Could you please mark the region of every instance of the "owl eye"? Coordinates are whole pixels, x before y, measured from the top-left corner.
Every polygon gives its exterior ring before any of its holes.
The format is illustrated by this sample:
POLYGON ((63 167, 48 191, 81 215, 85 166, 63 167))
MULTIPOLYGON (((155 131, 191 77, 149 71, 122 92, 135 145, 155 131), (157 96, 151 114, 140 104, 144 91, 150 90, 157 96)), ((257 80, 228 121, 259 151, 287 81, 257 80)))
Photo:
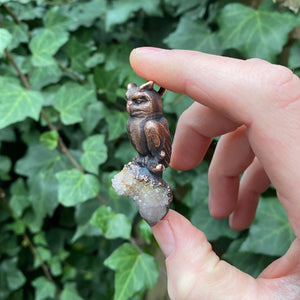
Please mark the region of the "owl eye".
POLYGON ((147 99, 143 97, 139 97, 141 98, 137 98, 133 99, 133 102, 137 104, 141 104, 142 103, 147 102, 147 99))

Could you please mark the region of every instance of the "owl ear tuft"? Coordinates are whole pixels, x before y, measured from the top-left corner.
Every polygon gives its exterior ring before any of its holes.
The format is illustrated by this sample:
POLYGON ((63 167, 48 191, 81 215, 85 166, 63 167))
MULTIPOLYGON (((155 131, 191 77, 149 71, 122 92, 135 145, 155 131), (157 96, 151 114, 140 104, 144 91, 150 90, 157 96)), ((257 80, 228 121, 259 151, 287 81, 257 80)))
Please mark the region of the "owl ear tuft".
POLYGON ((129 90, 137 87, 138 86, 134 83, 129 83, 127 86, 127 90, 129 90))
POLYGON ((139 87, 139 91, 146 90, 144 89, 150 90, 148 89, 153 89, 154 83, 153 81, 149 81, 139 87))

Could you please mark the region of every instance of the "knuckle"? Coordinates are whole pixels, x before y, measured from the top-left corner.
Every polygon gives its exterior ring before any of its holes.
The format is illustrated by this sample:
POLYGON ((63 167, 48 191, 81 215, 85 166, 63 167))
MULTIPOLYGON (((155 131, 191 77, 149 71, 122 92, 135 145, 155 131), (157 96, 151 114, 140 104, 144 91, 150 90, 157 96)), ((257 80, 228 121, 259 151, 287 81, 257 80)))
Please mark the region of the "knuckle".
POLYGON ((173 272, 169 274, 169 280, 168 289, 169 295, 171 299, 177 299, 179 300, 188 299, 188 296, 192 293, 194 289, 196 284, 197 278, 194 273, 189 272, 187 267, 184 269, 180 270, 180 272, 173 272))
POLYGON ((251 59, 247 61, 252 64, 256 74, 259 78, 261 82, 261 86, 266 92, 266 97, 270 100, 272 104, 280 108, 283 108, 296 101, 300 99, 300 79, 288 68, 281 65, 275 65, 259 59, 251 59))
POLYGON ((289 71, 284 74, 283 74, 277 78, 273 81, 271 86, 272 90, 269 92, 271 92, 271 96, 274 100, 276 105, 280 108, 284 108, 295 102, 299 102, 300 98, 300 79, 294 74, 289 69, 289 71))

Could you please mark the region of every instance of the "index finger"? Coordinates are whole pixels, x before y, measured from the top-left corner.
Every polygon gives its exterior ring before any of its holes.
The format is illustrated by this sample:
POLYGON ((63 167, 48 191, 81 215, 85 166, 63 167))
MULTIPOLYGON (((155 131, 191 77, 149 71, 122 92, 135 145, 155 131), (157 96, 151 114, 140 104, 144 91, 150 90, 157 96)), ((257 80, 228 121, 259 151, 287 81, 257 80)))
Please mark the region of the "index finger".
POLYGON ((144 47, 133 50, 130 57, 131 64, 136 73, 140 76, 154 81, 159 85, 174 92, 186 94, 193 99, 226 115, 234 121, 240 123, 248 125, 252 123, 253 116, 260 117, 259 112, 269 111, 271 105, 287 105, 296 98, 299 97, 299 90, 294 88, 297 77, 288 69, 282 66, 272 64, 258 59, 252 60, 242 60, 226 57, 217 56, 194 51, 180 50, 168 50, 144 47), (288 91, 288 94, 280 92, 283 88, 288 91), (287 89, 285 84, 290 84, 291 88, 287 89))

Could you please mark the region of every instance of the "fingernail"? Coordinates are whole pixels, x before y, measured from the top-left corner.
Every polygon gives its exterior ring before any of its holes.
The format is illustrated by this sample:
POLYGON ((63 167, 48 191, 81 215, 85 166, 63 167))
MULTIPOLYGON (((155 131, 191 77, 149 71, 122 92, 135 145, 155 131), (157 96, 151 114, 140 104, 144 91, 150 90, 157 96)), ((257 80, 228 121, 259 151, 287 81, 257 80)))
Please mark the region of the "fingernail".
POLYGON ((160 48, 152 47, 141 47, 139 48, 135 48, 133 51, 133 52, 138 53, 145 54, 149 54, 161 52, 166 52, 170 50, 160 48))
POLYGON ((162 251, 167 258, 174 250, 175 245, 173 233, 167 220, 162 220, 154 227, 153 228, 153 232, 156 239, 162 251))

